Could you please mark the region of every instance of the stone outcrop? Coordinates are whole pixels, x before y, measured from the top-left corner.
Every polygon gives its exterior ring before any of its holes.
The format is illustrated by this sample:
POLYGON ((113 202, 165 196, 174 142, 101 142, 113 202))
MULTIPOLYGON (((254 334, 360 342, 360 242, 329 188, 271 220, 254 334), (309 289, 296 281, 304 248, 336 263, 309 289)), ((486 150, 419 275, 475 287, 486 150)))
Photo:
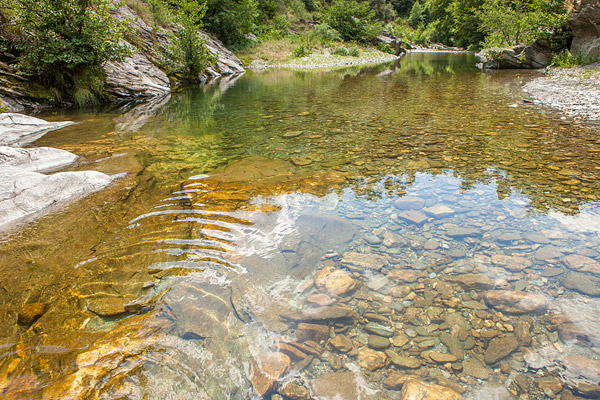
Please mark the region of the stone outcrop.
POLYGON ((511 49, 506 49, 494 51, 487 50, 479 54, 483 62, 476 65, 484 70, 495 69, 536 69, 543 68, 551 64, 552 56, 552 52, 548 43, 542 40, 539 40, 528 46, 517 46, 511 49))
POLYGON ((55 204, 80 197, 103 188, 109 184, 113 178, 100 172, 92 171, 64 172, 47 175, 40 173, 52 171, 68 166, 77 160, 77 156, 64 150, 48 148, 27 148, 9 147, 5 145, 17 146, 28 143, 39 138, 49 131, 63 127, 71 123, 49 123, 39 119, 18 114, 0 114, 0 150, 0 226, 10 223, 43 210, 55 204))
POLYGON ((569 24, 573 32, 573 41, 571 47, 571 52, 579 52, 589 56, 600 57, 600 3, 596 0, 580 0, 575 3, 572 15, 569 19, 569 24))
POLYGON ((377 41, 385 45, 389 45, 392 50, 394 50, 396 56, 406 53, 406 49, 412 49, 412 46, 393 35, 386 32, 384 32, 381 36, 377 37, 377 41))

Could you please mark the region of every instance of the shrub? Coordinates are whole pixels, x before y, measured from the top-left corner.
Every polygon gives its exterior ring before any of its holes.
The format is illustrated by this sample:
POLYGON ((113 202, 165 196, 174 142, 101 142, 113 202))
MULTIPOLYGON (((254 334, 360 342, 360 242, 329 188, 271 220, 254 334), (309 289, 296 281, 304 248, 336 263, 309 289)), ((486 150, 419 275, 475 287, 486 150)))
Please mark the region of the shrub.
POLYGON ((393 54, 395 55, 396 53, 392 47, 389 44, 380 42, 380 43, 377 44, 377 49, 382 52, 386 53, 393 54))
POLYGON ((19 69, 25 74, 68 95, 73 96, 75 90, 85 91, 87 96, 79 95, 79 99, 89 99, 100 95, 101 84, 96 83, 104 81, 104 72, 100 67, 104 62, 124 59, 132 51, 121 40, 128 30, 128 21, 119 21, 111 16, 110 11, 114 5, 111 0, 10 0, 10 5, 15 15, 14 24, 21 38, 17 46, 20 52, 19 69), (90 78, 82 80, 85 75, 90 78), (89 86, 85 87, 87 81, 89 86))
POLYGON ((162 64, 169 74, 187 81, 195 81, 199 79, 199 75, 209 66, 215 62, 214 58, 210 53, 205 45, 206 39, 200 35, 198 28, 206 11, 206 3, 200 4, 193 0, 180 0, 178 8, 175 15, 175 20, 179 26, 176 29, 170 36, 170 45, 163 49, 162 54, 162 64))
POLYGON ((309 47, 304 44, 301 44, 295 48, 293 52, 293 56, 297 58, 299 58, 310 55, 311 53, 311 51, 309 47))
POLYGON ((343 56, 347 56, 358 57, 360 56, 360 52, 358 48, 354 47, 348 48, 348 49, 342 46, 331 51, 331 54, 343 56))
POLYGON ((324 12, 323 19, 327 24, 340 33, 343 39, 350 40, 359 40, 366 36, 374 16, 374 11, 370 10, 369 2, 360 2, 356 0, 334 0, 332 4, 328 6, 324 12))
POLYGON ((332 42, 342 41, 341 34, 326 23, 321 23, 312 30, 310 34, 322 44, 320 45, 326 45, 332 42))
POLYGON ((578 52, 572 53, 565 49, 561 53, 554 55, 552 60, 552 64, 561 67, 573 67, 577 66, 586 65, 598 61, 597 58, 587 55, 578 52))
POLYGON ((234 48, 242 48, 248 45, 249 41, 245 35, 254 31, 258 14, 257 2, 254 0, 206 0, 207 9, 203 22, 204 27, 210 32, 216 35, 226 46, 234 48))

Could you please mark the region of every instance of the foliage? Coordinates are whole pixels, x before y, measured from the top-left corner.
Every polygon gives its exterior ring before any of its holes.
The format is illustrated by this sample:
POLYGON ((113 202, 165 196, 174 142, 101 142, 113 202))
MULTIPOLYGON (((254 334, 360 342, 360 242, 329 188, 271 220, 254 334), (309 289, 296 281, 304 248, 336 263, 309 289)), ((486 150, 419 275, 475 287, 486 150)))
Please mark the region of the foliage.
POLYGON ((326 45, 332 42, 342 41, 341 34, 326 23, 321 23, 314 28, 310 33, 312 37, 319 41, 321 45, 326 45))
POLYGON ((397 17, 397 13, 392 4, 391 4, 386 0, 370 0, 370 5, 371 9, 375 12, 375 18, 380 21, 387 22, 393 21, 397 17))
POLYGON ((482 28, 486 34, 486 46, 510 46, 525 43, 530 43, 540 38, 544 38, 565 26, 568 16, 563 0, 485 0, 481 10, 476 13, 482 21, 482 28))
POLYGON ((78 91, 78 99, 88 102, 100 95, 104 80, 104 73, 100 67, 104 62, 124 59, 132 51, 125 45, 120 42, 128 30, 127 21, 120 22, 110 15, 110 9, 115 5, 109 0, 7 0, 15 14, 14 24, 21 37, 18 47, 20 51, 19 68, 25 74, 71 95, 78 91))
POLYGON ((552 60, 552 64, 559 67, 573 67, 577 66, 586 65, 599 60, 592 56, 577 52, 572 53, 565 49, 560 53, 555 55, 552 60))
POLYGON ((163 49, 162 60, 163 66, 170 75, 178 76, 184 80, 193 81, 198 80, 200 73, 210 65, 214 63, 214 59, 205 45, 206 39, 200 35, 198 28, 206 11, 206 3, 201 4, 194 0, 180 0, 175 11, 175 20, 178 25, 174 32, 170 36, 170 45, 163 49))
POLYGON ((258 4, 256 0, 208 0, 206 4, 207 8, 203 21, 204 27, 210 32, 214 34, 227 46, 233 48, 242 48, 248 45, 249 41, 246 35, 255 31, 257 19, 259 14, 258 8, 258 4))
POLYGON ((277 15, 266 25, 263 26, 259 29, 258 36, 260 40, 281 39, 289 34, 290 27, 290 23, 285 15, 277 15))
POLYGON ((377 48, 379 51, 395 55, 396 53, 392 47, 389 44, 380 42, 380 43, 377 44, 377 48))
POLYGON ((370 8, 368 2, 361 2, 357 0, 334 0, 333 3, 326 8, 323 14, 323 21, 340 33, 343 39, 348 40, 359 40, 370 34, 370 27, 375 13, 370 8))
POLYGON ((479 12, 483 4, 483 0, 453 0, 451 7, 451 12, 453 20, 453 45, 471 50, 477 49, 484 40, 484 34, 480 27, 482 23, 479 12))
POLYGON ((352 47, 348 48, 341 46, 331 51, 331 54, 343 56, 347 56, 358 57, 360 56, 360 52, 358 48, 356 47, 352 47))
POLYGON ((303 43, 302 43, 294 49, 293 54, 294 57, 298 58, 310 55, 311 53, 310 47, 303 43))
POLYGON ((420 24, 424 23, 426 19, 427 15, 427 11, 425 7, 421 4, 420 0, 417 0, 413 5, 411 9, 410 14, 408 18, 408 24, 412 27, 416 27, 420 24))

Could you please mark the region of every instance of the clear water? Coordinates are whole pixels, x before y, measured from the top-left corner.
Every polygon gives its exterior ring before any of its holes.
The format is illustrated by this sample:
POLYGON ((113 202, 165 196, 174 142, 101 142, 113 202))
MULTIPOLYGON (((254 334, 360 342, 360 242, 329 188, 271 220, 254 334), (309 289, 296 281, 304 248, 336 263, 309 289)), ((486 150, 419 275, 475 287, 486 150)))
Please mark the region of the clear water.
POLYGON ((47 115, 47 119, 76 120, 79 124, 47 135, 34 145, 59 147, 83 156, 76 169, 94 169, 109 173, 126 173, 112 187, 2 234, 0 244, 0 395, 10 399, 242 399, 256 397, 250 379, 264 355, 277 352, 290 356, 290 366, 266 397, 285 392, 285 382, 300 383, 316 398, 332 397, 331 387, 339 387, 345 398, 388 399, 401 397, 385 380, 396 372, 463 392, 464 398, 552 398, 569 392, 594 398, 600 378, 598 323, 599 165, 600 140, 595 126, 574 123, 524 102, 519 82, 532 74, 513 72, 485 74, 474 68, 474 55, 414 52, 395 64, 305 72, 275 70, 219 81, 212 87, 186 90, 154 103, 112 112, 47 115), (339 286, 315 284, 315 273, 331 267, 354 282, 352 290, 337 297, 339 286), (31 327, 17 325, 17 315, 24 303, 47 303, 47 312, 31 327), (521 302, 496 304, 487 290, 526 292, 521 302), (330 337, 306 341, 300 322, 325 325, 330 337), (331 303, 351 318, 325 318, 317 303, 331 303), (518 341, 516 349, 500 359, 494 339, 518 341), (352 349, 343 351, 332 344, 334 335, 349 337, 352 349), (384 325, 391 333, 390 340, 374 334, 368 322, 384 325), (532 313, 534 299, 543 305, 532 313), (448 334, 460 342, 448 345, 448 334))

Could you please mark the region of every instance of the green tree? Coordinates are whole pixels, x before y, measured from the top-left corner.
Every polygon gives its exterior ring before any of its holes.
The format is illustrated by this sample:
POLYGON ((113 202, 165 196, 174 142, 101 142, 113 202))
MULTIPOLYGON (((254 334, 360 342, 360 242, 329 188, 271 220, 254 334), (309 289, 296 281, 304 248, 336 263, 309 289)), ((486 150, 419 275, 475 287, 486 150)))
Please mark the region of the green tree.
POLYGON ((347 40, 359 40, 368 34, 375 12, 371 10, 369 2, 360 2, 356 0, 334 0, 332 4, 328 6, 324 12, 323 18, 324 22, 340 33, 341 37, 347 40))
POLYGON ((454 45, 464 48, 474 49, 478 48, 485 37, 484 33, 481 28, 481 22, 479 11, 483 4, 483 0, 454 0, 452 3, 451 13, 453 18, 453 39, 454 45))
POLYGON ((106 62, 120 60, 130 54, 130 48, 121 42, 128 30, 127 21, 119 21, 111 16, 110 11, 114 6, 112 0, 6 0, 14 13, 15 28, 21 37, 17 47, 20 52, 19 67, 23 73, 72 96, 81 103, 91 102, 100 95, 103 87, 104 75, 101 65, 106 62))
POLYGON ((205 45, 206 39, 200 35, 198 30, 202 25, 202 19, 206 12, 206 3, 201 4, 194 0, 180 0, 175 11, 175 21, 177 25, 174 32, 170 36, 170 45, 163 50, 163 66, 171 76, 175 76, 186 81, 197 81, 201 73, 210 65, 215 61, 205 45))
POLYGON ((256 27, 256 22, 259 14, 258 9, 258 2, 255 0, 208 0, 206 13, 203 20, 205 28, 210 32, 214 34, 227 46, 238 48, 244 47, 248 42, 246 35, 253 32, 256 27))
POLYGON ((408 20, 409 26, 416 27, 425 22, 427 13, 427 11, 424 7, 419 0, 417 0, 412 6, 408 20))
POLYGON ((482 27, 486 35, 486 43, 490 46, 510 46, 519 44, 530 43, 539 38, 545 37, 566 25, 568 15, 563 0, 485 0, 481 9, 476 13, 482 21, 482 27))

